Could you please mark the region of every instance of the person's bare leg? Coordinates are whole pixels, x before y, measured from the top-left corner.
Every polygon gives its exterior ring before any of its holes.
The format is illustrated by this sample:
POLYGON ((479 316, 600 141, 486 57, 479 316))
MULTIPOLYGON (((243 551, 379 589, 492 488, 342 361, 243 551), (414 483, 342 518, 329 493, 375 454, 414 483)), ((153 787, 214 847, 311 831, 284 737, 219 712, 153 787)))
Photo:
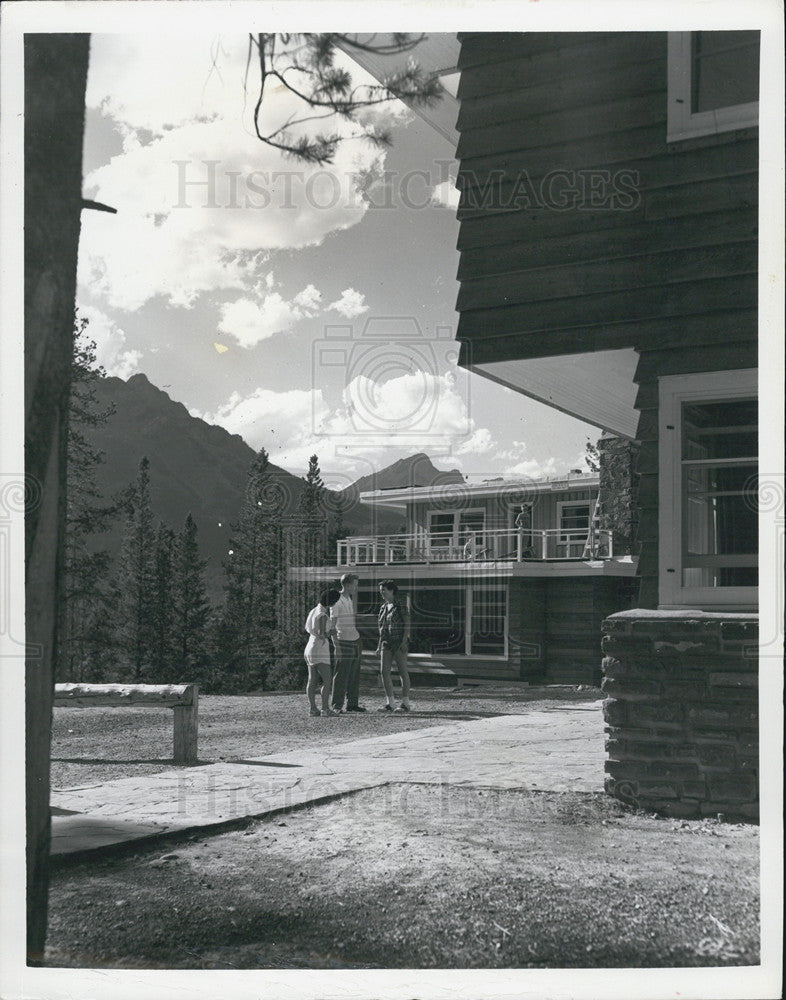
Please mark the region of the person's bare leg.
POLYGON ((392 710, 394 703, 394 697, 393 686, 391 676, 392 654, 389 649, 382 649, 380 656, 380 672, 383 685, 387 699, 387 703, 392 710))
POLYGON ((402 697, 401 704, 409 709, 410 685, 410 679, 408 671, 407 654, 407 648, 403 645, 395 654, 396 663, 402 682, 402 697))
POLYGON ((322 711, 325 712, 330 709, 330 700, 332 687, 331 682, 331 670, 329 665, 325 664, 319 664, 318 667, 322 683, 321 695, 322 705, 322 711))
POLYGON ((317 712, 316 699, 316 692, 319 685, 318 671, 316 666, 308 665, 308 679, 306 692, 312 714, 317 712))

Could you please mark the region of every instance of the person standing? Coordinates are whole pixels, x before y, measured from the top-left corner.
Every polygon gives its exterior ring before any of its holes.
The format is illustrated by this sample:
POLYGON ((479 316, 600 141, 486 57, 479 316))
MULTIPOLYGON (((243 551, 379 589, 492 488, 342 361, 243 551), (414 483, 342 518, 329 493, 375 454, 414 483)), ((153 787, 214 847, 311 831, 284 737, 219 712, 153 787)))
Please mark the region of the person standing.
POLYGON ((343 712, 346 699, 346 712, 366 712, 365 708, 359 705, 359 690, 362 643, 355 621, 355 603, 359 579, 356 574, 348 573, 341 577, 341 587, 339 599, 331 608, 331 620, 335 627, 335 653, 336 667, 333 680, 332 707, 334 711, 343 712))
POLYGON ((303 653, 309 672, 306 692, 309 703, 311 716, 332 716, 336 714, 330 708, 329 702, 331 690, 331 673, 328 640, 330 627, 329 610, 341 596, 334 588, 320 594, 319 603, 309 612, 304 627, 310 638, 303 653), (316 693, 321 687, 322 712, 316 706, 316 693))
POLYGON ((410 712, 410 680, 408 672, 407 661, 410 627, 409 617, 398 601, 398 586, 393 580, 385 580, 379 586, 382 603, 378 617, 379 635, 379 643, 377 651, 380 655, 380 671, 387 702, 378 712, 394 712, 393 686, 391 676, 392 667, 395 662, 402 681, 402 700, 396 712, 410 712))

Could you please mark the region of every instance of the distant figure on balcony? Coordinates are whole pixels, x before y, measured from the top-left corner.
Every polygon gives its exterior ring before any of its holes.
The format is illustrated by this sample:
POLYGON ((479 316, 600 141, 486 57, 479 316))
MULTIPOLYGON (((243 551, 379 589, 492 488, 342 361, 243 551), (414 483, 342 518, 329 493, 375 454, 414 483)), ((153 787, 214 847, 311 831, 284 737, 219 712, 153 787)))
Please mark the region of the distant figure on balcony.
POLYGON ((380 672, 387 700, 386 704, 377 711, 384 712, 410 712, 410 680, 408 672, 407 661, 410 627, 409 616, 398 601, 398 587, 393 580, 384 580, 379 587, 382 604, 378 615, 379 643, 376 651, 380 656, 380 672), (398 669, 402 682, 402 699, 398 708, 394 710, 394 698, 391 672, 394 661, 398 669))
POLYGON ((359 579, 356 574, 348 573, 341 576, 341 589, 339 599, 331 608, 331 620, 335 627, 335 672, 333 680, 332 707, 335 712, 343 712, 346 698, 346 712, 365 712, 365 708, 359 705, 359 690, 362 643, 355 621, 355 601, 359 579))
POLYGON ((475 561, 477 558, 486 556, 488 553, 488 549, 482 546, 482 540, 480 535, 472 531, 468 537, 463 549, 463 559, 469 561, 475 561))
POLYGON ((320 595, 319 602, 308 614, 305 624, 305 631, 310 635, 304 653, 304 657, 308 667, 308 679, 306 691, 310 707, 310 716, 332 716, 337 714, 330 709, 330 697, 332 689, 330 654, 328 639, 331 630, 329 610, 340 598, 339 590, 329 589, 320 595), (321 687, 322 712, 316 706, 316 692, 321 687))
POLYGON ((527 506, 522 506, 514 522, 520 541, 518 544, 520 547, 521 557, 525 559, 534 557, 534 550, 532 547, 532 516, 531 509, 527 506))

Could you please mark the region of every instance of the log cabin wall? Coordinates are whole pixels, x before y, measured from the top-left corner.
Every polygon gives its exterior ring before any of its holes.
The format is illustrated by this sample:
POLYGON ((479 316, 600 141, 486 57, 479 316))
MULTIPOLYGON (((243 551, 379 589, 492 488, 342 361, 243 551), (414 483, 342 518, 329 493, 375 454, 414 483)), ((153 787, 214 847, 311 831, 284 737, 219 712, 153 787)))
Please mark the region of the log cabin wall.
POLYGON ((658 375, 756 367, 757 291, 758 130, 754 128, 668 144, 667 139, 667 34, 645 33, 497 33, 460 35, 459 191, 459 334, 462 365, 632 347, 639 351, 638 382, 640 506, 638 510, 642 607, 657 607, 658 484, 657 383, 658 375))

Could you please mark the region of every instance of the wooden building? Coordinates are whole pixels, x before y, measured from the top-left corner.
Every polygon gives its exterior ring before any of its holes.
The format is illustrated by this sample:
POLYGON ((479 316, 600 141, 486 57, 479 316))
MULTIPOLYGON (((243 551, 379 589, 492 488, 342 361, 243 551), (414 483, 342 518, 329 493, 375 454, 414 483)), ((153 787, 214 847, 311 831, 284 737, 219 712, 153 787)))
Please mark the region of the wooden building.
MULTIPOLYGON (((621 799, 674 815, 758 815, 758 340, 759 30, 695 30, 687 32, 556 32, 460 34, 455 50, 460 249, 458 312, 461 366, 637 443, 637 496, 633 505, 639 573, 633 607, 602 622, 607 733, 606 790, 621 799)), ((432 68, 454 82, 443 46, 432 68)))
POLYGON ((399 533, 356 536, 338 540, 335 566, 290 569, 290 580, 334 582, 343 572, 354 571, 360 578, 358 609, 366 629, 366 649, 376 645, 376 615, 379 605, 378 583, 384 579, 395 579, 410 609, 412 623, 411 662, 435 660, 462 678, 536 681, 554 683, 600 683, 601 622, 608 614, 629 607, 637 560, 627 550, 615 551, 614 531, 601 526, 599 506, 599 474, 575 472, 565 477, 539 480, 493 480, 476 484, 390 489, 361 494, 361 502, 373 506, 400 506, 404 528, 399 533))
POLYGON ((461 365, 639 442, 639 535, 640 607, 756 608, 756 510, 748 495, 755 492, 756 454, 758 135, 757 131, 758 31, 684 33, 460 35, 459 206, 461 365))

